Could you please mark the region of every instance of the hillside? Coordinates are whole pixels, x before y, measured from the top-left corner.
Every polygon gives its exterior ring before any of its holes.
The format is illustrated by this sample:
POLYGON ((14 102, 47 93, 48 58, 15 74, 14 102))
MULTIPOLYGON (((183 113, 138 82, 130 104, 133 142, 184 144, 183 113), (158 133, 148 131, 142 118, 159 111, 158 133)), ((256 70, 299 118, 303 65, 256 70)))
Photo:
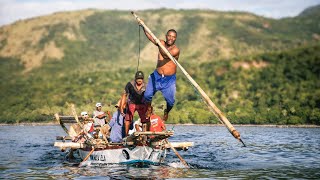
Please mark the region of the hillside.
MULTIPOLYGON (((318 19, 302 14, 294 18, 288 18, 277 20, 260 17, 252 14, 239 12, 222 12, 198 10, 172 10, 163 9, 136 12, 158 37, 163 37, 167 29, 174 28, 178 31, 178 38, 177 43, 181 49, 180 62, 221 108, 235 123, 279 123, 283 124, 310 123, 319 123, 319 103, 317 97, 309 94, 311 90, 317 91, 317 87, 309 85, 310 81, 319 84, 318 78, 310 68, 316 66, 319 61, 318 47, 311 44, 319 44, 320 31, 318 19), (292 86, 286 88, 293 89, 297 92, 304 92, 306 97, 312 98, 313 106, 299 99, 294 112, 301 107, 313 112, 303 116, 293 113, 282 100, 287 103, 298 100, 291 96, 284 100, 282 95, 275 100, 268 99, 264 104, 258 102, 262 95, 270 96, 271 92, 281 93, 279 89, 269 89, 257 82, 271 83, 275 81, 285 81, 284 72, 291 72, 291 61, 306 63, 307 69, 298 69, 299 73, 291 75, 294 79, 305 71, 313 74, 302 82, 294 82, 292 86), (277 73, 282 73, 281 80, 270 78, 266 81, 261 73, 269 76, 274 75, 279 64, 283 68, 277 73), (272 109, 281 100, 282 106, 276 110, 272 109), (286 51, 285 58, 278 59, 282 51, 286 51), (232 91, 230 87, 241 86, 238 90, 232 91), (271 111, 278 114, 273 117, 269 117, 271 111), (308 87, 301 90, 301 83, 308 87), (240 92, 247 92, 244 97, 240 92), (281 113, 287 115, 283 119, 281 113), (309 57, 315 60, 309 62, 309 57), (291 56, 293 52, 299 54, 291 56), (251 78, 258 75, 258 79, 251 78), (266 112, 261 109, 270 109, 266 112), (259 88, 266 90, 260 92, 259 88), (297 48, 303 46, 303 50, 297 48), (238 107, 239 103, 243 106, 238 107)), ((132 78, 137 66, 137 53, 139 42, 138 26, 129 12, 123 11, 82 10, 84 11, 64 12, 17 22, 0 28, 0 61, 1 89, 0 122, 46 121, 54 113, 70 114, 65 102, 74 102, 78 107, 78 111, 83 110, 91 111, 96 101, 107 103, 106 110, 113 110, 111 104, 115 103, 119 97, 126 82, 132 78)), ((210 114, 195 94, 190 85, 184 78, 182 74, 178 73, 177 104, 173 110, 171 122, 216 123, 216 119, 210 114)), ((141 52, 140 69, 149 74, 154 67, 157 50, 141 33, 141 52)), ((155 100, 159 113, 162 109, 163 103, 162 96, 158 94, 155 100)), ((278 88, 283 88, 281 83, 278 88)))

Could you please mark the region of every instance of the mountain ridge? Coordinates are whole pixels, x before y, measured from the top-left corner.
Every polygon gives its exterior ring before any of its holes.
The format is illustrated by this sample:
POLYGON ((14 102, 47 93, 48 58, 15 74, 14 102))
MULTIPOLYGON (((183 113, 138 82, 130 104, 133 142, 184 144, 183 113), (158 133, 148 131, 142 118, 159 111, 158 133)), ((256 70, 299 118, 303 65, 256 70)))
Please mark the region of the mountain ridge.
MULTIPOLYGON (((162 39, 168 29, 175 28, 178 32, 177 44, 181 50, 179 61, 228 117, 235 123, 246 123, 261 124, 266 123, 287 124, 320 123, 319 86, 318 70, 319 62, 319 23, 317 18, 299 16, 277 20, 258 16, 249 13, 190 10, 177 10, 159 9, 136 12, 156 35, 162 39), (294 93, 302 94, 301 98, 294 93)), ((90 112, 96 102, 103 102, 105 110, 114 111, 112 105, 119 99, 126 82, 132 79, 137 68, 144 71, 146 76, 155 68, 158 48, 147 40, 141 29, 139 38, 139 27, 130 13, 126 11, 107 11, 86 10, 82 11, 57 13, 53 16, 42 17, 41 23, 32 26, 24 25, 39 22, 37 18, 31 19, 27 22, 17 22, 14 26, 0 27, 0 74, 2 78, 1 85, 0 122, 48 121, 53 113, 70 114, 66 102, 76 103, 79 111, 85 110, 90 112), (23 59, 27 54, 32 63, 23 59), (140 59, 138 52, 139 44, 141 48, 140 59)), ((177 80, 177 102, 173 110, 169 123, 218 123, 201 102, 200 98, 178 69, 177 80)), ((161 115, 165 104, 161 95, 156 94, 154 100, 156 112, 161 115)))

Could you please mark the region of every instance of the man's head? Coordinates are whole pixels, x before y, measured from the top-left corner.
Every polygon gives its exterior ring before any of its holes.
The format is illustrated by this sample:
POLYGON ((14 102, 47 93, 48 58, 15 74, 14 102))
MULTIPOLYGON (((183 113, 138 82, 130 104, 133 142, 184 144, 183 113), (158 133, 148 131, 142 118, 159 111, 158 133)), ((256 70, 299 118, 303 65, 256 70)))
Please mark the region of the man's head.
POLYGON ((170 46, 174 44, 176 40, 177 36, 177 34, 176 30, 172 29, 171 29, 167 31, 166 38, 166 44, 170 46))
POLYGON ((102 105, 99 101, 97 104, 96 102, 96 109, 100 111, 102 107, 102 105))
POLYGON ((138 85, 141 85, 143 83, 144 75, 142 71, 137 71, 135 75, 135 80, 138 85))
POLYGON ((87 120, 89 117, 88 113, 84 111, 80 113, 82 114, 81 115, 83 120, 87 120))

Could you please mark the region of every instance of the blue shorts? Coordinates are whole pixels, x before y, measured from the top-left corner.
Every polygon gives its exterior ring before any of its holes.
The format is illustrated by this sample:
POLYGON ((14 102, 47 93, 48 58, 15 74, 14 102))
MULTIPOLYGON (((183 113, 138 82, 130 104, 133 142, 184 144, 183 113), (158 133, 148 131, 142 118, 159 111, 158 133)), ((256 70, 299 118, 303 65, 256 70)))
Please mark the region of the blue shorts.
POLYGON ((148 82, 144 96, 146 102, 151 102, 154 95, 157 91, 161 91, 168 105, 172 107, 173 106, 175 101, 176 83, 176 74, 169 76, 163 76, 156 71, 158 70, 156 70, 151 74, 150 75, 148 79, 148 82))

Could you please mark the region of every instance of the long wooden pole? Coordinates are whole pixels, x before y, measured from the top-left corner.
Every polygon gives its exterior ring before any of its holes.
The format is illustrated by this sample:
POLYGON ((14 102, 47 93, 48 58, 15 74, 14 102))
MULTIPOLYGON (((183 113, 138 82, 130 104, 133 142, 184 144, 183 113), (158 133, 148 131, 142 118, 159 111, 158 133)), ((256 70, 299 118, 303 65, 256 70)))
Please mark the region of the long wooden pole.
POLYGON ((85 162, 90 156, 94 151, 95 149, 93 145, 92 148, 92 149, 88 154, 79 165, 79 167, 81 167, 83 162, 85 162))
POLYGON ((173 151, 180 160, 184 165, 186 168, 190 168, 189 167, 187 163, 180 155, 170 142, 166 139, 165 141, 173 151))
POLYGON ((240 139, 240 134, 223 114, 219 109, 211 100, 208 96, 196 82, 187 72, 178 62, 170 53, 160 42, 160 41, 151 31, 137 15, 132 11, 133 12, 131 12, 136 19, 140 25, 142 25, 146 32, 150 34, 157 44, 166 54, 180 69, 187 78, 198 91, 213 114, 218 118, 221 123, 225 125, 231 134, 237 139, 245 146, 244 142, 240 139))

